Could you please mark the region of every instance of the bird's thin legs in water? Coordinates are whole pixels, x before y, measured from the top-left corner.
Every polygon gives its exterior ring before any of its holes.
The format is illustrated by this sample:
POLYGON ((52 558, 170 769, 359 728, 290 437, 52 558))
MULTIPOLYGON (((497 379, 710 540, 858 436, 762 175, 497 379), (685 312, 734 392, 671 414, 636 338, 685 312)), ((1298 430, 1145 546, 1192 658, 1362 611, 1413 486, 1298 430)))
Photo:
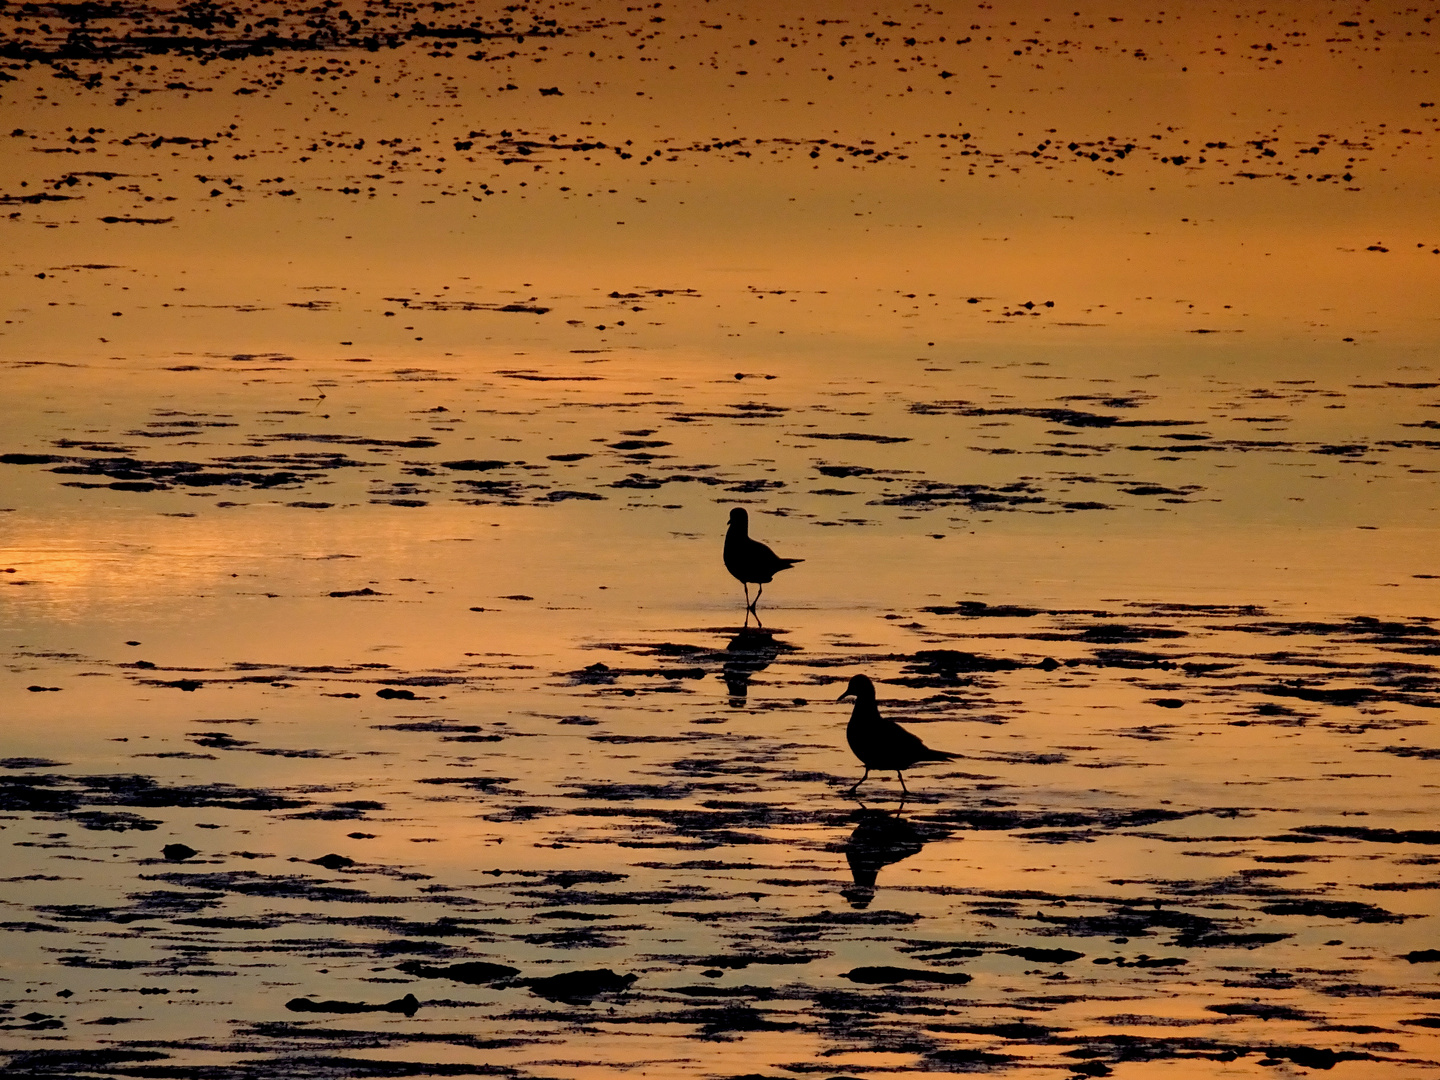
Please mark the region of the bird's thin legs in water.
POLYGON ((858 788, 868 777, 870 769, 866 766, 864 774, 849 790, 853 794, 858 788))
POLYGON ((754 611, 754 604, 750 599, 748 591, 748 583, 742 581, 742 586, 745 591, 745 595, 747 611, 754 611))
POLYGON ((763 592, 763 584, 757 584, 757 593, 754 600, 750 605, 749 611, 755 615, 757 626, 764 626, 758 613, 758 602, 763 592))
POLYGON ((909 793, 903 778, 903 772, 897 769, 897 776, 900 782, 902 788, 902 792, 908 797, 909 793))

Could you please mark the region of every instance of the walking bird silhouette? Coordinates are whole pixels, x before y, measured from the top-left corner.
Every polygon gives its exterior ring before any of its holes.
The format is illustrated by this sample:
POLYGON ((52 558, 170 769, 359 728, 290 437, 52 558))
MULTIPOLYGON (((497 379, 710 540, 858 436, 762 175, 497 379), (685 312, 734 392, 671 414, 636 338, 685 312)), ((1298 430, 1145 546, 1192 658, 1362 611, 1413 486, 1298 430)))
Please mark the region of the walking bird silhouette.
POLYGON ((867 675, 857 674, 850 681, 846 690, 838 700, 854 697, 855 703, 846 731, 847 741, 852 751, 865 767, 865 774, 849 790, 853 792, 863 783, 872 769, 896 770, 903 792, 908 793, 902 771, 922 762, 952 760, 960 755, 927 747, 922 740, 893 721, 880 717, 874 685, 867 675))
POLYGON ((745 588, 747 611, 758 615, 756 608, 765 584, 771 582, 774 575, 804 560, 779 557, 766 545, 748 537, 748 513, 742 507, 731 508, 723 552, 723 560, 726 568, 745 588), (749 598, 748 583, 755 583, 759 586, 754 601, 749 598))

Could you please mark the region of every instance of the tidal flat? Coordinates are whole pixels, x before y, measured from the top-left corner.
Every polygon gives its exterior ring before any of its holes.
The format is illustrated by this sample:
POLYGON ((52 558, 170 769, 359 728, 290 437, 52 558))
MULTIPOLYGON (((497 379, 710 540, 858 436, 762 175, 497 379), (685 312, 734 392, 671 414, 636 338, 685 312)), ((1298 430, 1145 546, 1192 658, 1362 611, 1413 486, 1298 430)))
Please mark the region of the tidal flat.
POLYGON ((1262 11, 1109 4, 612 3, 138 4, 0 6, 0 834, 0 1072, 18 1078, 506 1077, 880 1080, 919 1073, 1141 1077, 1440 1076, 1440 735, 1440 423, 1439 8, 1289 6, 1262 11), (861 778, 838 697, 857 673, 874 680, 880 711, 955 758, 861 778), (752 615, 720 557, 728 514, 740 506, 755 538, 800 563, 774 577, 752 615))

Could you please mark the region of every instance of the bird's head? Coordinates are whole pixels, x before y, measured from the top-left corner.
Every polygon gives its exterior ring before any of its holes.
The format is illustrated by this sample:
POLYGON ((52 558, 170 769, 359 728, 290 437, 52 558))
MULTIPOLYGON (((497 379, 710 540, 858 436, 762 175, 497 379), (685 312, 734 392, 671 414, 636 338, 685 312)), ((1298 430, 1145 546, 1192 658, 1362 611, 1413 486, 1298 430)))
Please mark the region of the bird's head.
POLYGON ((837 700, 842 700, 853 697, 858 701, 875 701, 875 688, 869 677, 862 674, 857 674, 851 678, 846 690, 837 700))
POLYGON ((743 507, 733 507, 729 513, 729 523, 731 527, 748 528, 748 513, 743 507))

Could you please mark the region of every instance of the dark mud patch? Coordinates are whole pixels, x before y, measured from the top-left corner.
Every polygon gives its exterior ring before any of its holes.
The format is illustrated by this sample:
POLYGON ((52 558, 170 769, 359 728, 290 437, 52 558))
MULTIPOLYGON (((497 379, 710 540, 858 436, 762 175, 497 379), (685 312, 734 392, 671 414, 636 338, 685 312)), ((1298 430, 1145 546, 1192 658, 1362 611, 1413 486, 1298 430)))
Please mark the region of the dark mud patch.
POLYGON ((592 970, 576 971, 525 981, 533 993, 552 1001, 563 1002, 584 1002, 603 995, 623 994, 639 979, 634 973, 618 974, 609 968, 592 970))
POLYGON ((972 981, 974 976, 959 972, 946 972, 890 966, 870 966, 854 968, 841 976, 853 982, 864 984, 887 985, 911 982, 932 983, 951 985, 963 985, 972 981))
POLYGON ((1355 901, 1315 899, 1304 898, 1286 901, 1262 906, 1261 910, 1270 915, 1316 917, 1360 923, 1400 923, 1413 916, 1398 915, 1377 906, 1355 901))
POLYGON ((378 1004, 333 1000, 315 1001, 305 997, 291 999, 285 1003, 286 1009, 293 1012, 335 1014, 350 1014, 372 1012, 398 1013, 408 1017, 414 1016, 420 1007, 420 1002, 412 995, 408 994, 401 998, 378 1004))
POLYGON ((771 966, 786 966, 805 965, 832 955, 829 951, 808 951, 754 952, 702 956, 664 955, 657 956, 653 959, 680 964, 727 970, 744 970, 752 965, 771 966))
POLYGON ((902 669, 906 673, 900 677, 881 679, 883 683, 914 688, 929 688, 967 685, 973 682, 972 676, 978 673, 991 673, 1016 670, 1024 665, 1007 658, 986 656, 946 649, 918 651, 902 669))
POLYGON ((399 971, 421 978, 434 979, 447 979, 468 984, 485 985, 503 982, 519 974, 520 969, 501 964, 482 961, 469 961, 443 966, 432 966, 419 961, 408 961, 397 966, 399 971))
POLYGON ((846 432, 842 433, 796 432, 796 437, 804 439, 835 440, 844 441, 867 442, 879 444, 894 444, 910 442, 911 438, 907 436, 891 436, 867 433, 846 432))
POLYGON ((307 483, 323 481, 335 470, 369 468, 372 464, 334 453, 299 453, 262 456, 238 455, 201 462, 146 459, 130 456, 91 457, 5 454, 5 464, 49 464, 58 460, 48 471, 61 476, 94 478, 61 481, 63 486, 82 488, 100 488, 137 493, 226 487, 262 490, 293 490, 307 483))
POLYGON ((909 411, 917 415, 932 416, 945 415, 975 417, 1004 416, 1018 416, 1034 418, 1075 428, 1095 428, 1174 427, 1195 426, 1204 422, 1196 420, 1150 419, 1135 419, 1109 414, 1102 414, 1067 408, 989 408, 965 401, 914 402, 909 411))
POLYGON ((67 776, 56 774, 31 774, 0 778, 0 810, 27 811, 43 814, 71 814, 94 806, 123 806, 155 809, 169 807, 185 808, 214 807, 236 810, 266 811, 301 808, 310 804, 308 799, 271 790, 243 788, 224 784, 196 785, 168 785, 149 777, 138 775, 90 776, 67 776))
POLYGON ((1433 845, 1440 844, 1440 830, 1376 828, 1355 826, 1301 826, 1295 828, 1294 832, 1310 837, 1331 837, 1389 844, 1410 844, 1433 845))

